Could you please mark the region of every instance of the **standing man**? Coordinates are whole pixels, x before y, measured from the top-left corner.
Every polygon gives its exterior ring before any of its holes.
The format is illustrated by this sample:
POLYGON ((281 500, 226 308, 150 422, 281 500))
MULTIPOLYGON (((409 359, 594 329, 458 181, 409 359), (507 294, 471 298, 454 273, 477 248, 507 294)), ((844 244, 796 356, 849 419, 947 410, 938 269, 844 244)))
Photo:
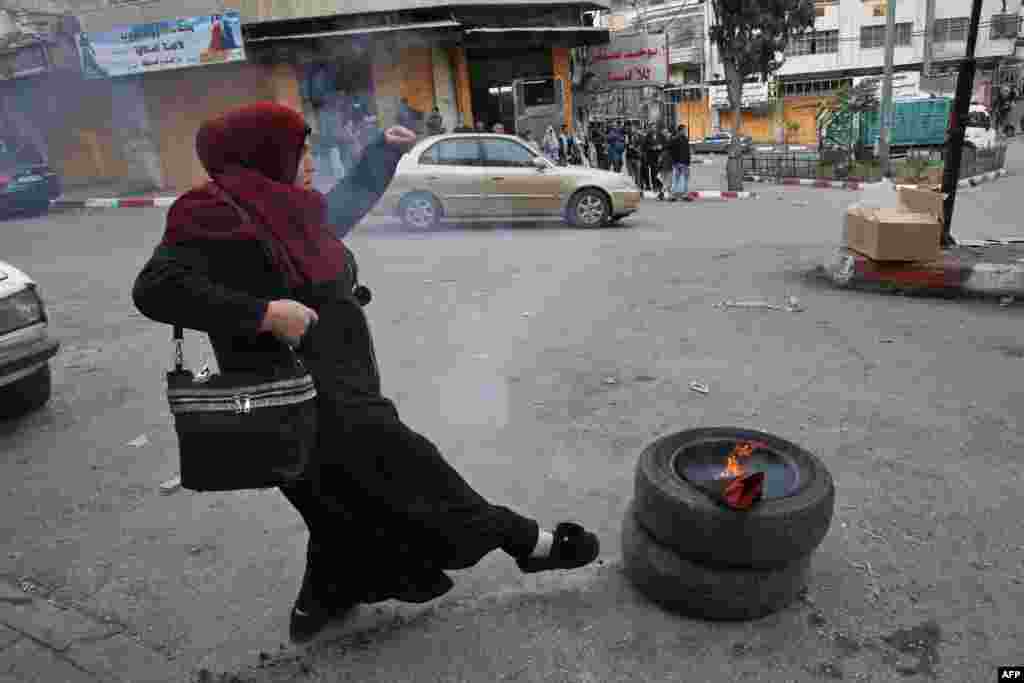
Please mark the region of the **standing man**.
POLYGON ((676 133, 672 138, 669 144, 669 148, 672 160, 672 175, 670 201, 674 201, 680 197, 685 201, 691 201, 688 191, 688 187, 691 159, 691 150, 685 125, 679 125, 676 133))
POLYGON ((610 162, 611 170, 617 173, 621 172, 625 143, 623 131, 619 126, 614 126, 609 131, 607 140, 608 142, 608 154, 610 162))
POLYGON ((486 131, 486 127, 483 121, 481 120, 477 120, 476 123, 476 132, 483 133, 487 132, 486 131))
POLYGON ((659 176, 661 168, 659 162, 665 143, 664 137, 661 133, 655 126, 651 126, 648 130, 645 141, 645 160, 650 183, 651 191, 655 191, 662 195, 664 191, 663 184, 659 176))
POLYGON ((435 106, 427 120, 426 124, 428 135, 441 135, 444 131, 444 127, 443 118, 440 113, 439 108, 435 106))

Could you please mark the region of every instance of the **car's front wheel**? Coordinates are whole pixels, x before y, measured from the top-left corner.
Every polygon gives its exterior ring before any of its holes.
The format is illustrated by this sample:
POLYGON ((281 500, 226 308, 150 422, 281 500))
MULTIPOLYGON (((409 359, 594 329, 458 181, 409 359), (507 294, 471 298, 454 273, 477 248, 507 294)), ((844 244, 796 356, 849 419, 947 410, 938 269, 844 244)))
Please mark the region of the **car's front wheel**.
POLYGON ((49 401, 52 391, 52 379, 49 365, 45 365, 32 374, 0 388, 0 418, 6 418, 17 417, 40 408, 49 401))
POLYGON ((570 203, 569 216, 570 223, 576 227, 591 228, 603 227, 608 222, 611 212, 610 202, 603 193, 595 189, 585 189, 574 196, 570 203))
POLYGON ((406 196, 400 203, 399 214, 404 225, 411 230, 427 230, 432 229, 438 225, 441 215, 441 207, 435 198, 429 193, 419 192, 406 196))

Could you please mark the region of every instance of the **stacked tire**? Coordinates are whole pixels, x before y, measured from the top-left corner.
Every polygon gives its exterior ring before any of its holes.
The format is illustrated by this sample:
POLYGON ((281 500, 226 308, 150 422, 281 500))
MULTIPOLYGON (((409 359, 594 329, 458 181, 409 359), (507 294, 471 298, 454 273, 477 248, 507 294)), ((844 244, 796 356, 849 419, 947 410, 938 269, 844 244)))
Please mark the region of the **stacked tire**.
POLYGON ((811 555, 827 534, 834 512, 835 488, 830 474, 818 458, 791 442, 766 433, 733 428, 703 428, 666 435, 648 445, 640 455, 635 477, 635 496, 626 513, 621 533, 626 575, 642 594, 671 611, 708 620, 748 620, 760 618, 788 606, 807 585, 811 555), (778 456, 799 469, 799 486, 787 497, 763 500, 747 511, 732 510, 718 503, 678 474, 675 462, 686 445, 708 440, 760 441, 778 456))

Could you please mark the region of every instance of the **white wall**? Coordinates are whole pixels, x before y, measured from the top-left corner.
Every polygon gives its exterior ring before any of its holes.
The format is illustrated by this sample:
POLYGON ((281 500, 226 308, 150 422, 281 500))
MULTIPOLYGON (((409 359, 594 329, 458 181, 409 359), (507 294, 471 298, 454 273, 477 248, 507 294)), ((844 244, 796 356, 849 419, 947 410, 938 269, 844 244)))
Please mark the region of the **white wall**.
MULTIPOLYGON (((818 30, 839 30, 840 40, 838 53, 789 57, 778 73, 782 75, 810 74, 833 70, 872 67, 881 68, 884 64, 884 49, 861 50, 859 41, 861 26, 886 25, 885 17, 873 17, 873 3, 862 0, 841 0, 838 4, 826 7, 825 16, 817 18, 815 26, 818 30)), ((926 5, 925 0, 896 0, 896 23, 913 22, 912 44, 908 47, 897 47, 894 56, 895 65, 920 63, 923 57, 926 5)), ((983 57, 1014 54, 1014 39, 990 40, 990 26, 993 14, 1001 13, 1002 0, 984 0, 976 56, 983 57)), ((972 0, 936 0, 935 19, 953 17, 969 17, 972 0)), ((966 46, 964 42, 935 44, 934 57, 939 59, 963 56, 966 46)), ((710 45, 709 37, 706 51, 709 74, 720 73, 724 78, 724 71, 719 63, 717 49, 710 45)), ((1007 10, 1011 13, 1022 13, 1021 0, 1007 0, 1007 10)), ((706 27, 710 28, 711 18, 709 10, 706 27)))

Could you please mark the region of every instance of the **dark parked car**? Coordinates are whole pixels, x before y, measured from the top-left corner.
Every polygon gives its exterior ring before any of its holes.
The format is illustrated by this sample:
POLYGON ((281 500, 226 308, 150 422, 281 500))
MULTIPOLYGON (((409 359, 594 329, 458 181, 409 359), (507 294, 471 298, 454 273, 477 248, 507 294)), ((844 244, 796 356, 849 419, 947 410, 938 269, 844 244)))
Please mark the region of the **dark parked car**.
MULTIPOLYGON (((730 145, 735 134, 729 131, 723 131, 700 140, 691 141, 691 148, 692 152, 702 154, 726 154, 730 145)), ((750 152, 753 143, 750 137, 740 135, 739 140, 740 144, 744 153, 750 152)))
POLYGON ((32 145, 15 138, 0 136, 0 211, 4 212, 23 211, 44 212, 49 209, 50 201, 60 196, 62 190, 58 174, 52 170, 32 145))

